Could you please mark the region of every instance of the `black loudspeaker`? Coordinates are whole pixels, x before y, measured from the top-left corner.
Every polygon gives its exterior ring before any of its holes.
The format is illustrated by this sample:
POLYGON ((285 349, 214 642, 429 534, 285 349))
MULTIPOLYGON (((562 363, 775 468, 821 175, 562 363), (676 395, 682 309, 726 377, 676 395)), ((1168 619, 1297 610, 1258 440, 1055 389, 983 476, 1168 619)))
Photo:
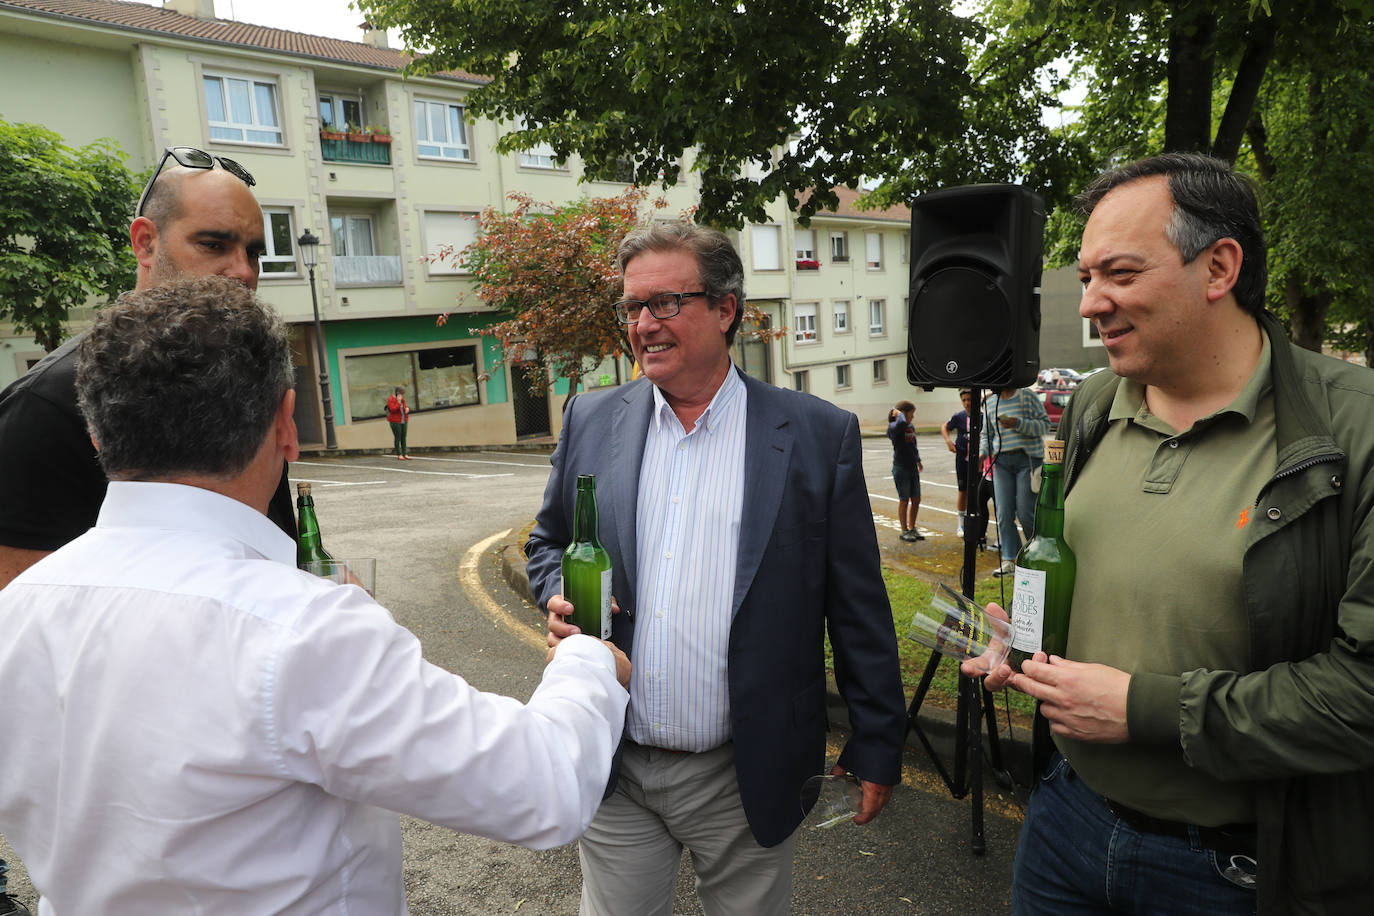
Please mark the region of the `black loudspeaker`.
POLYGON ((926 387, 979 387, 995 389, 1030 386, 1039 372, 1040 292, 1045 211, 1039 196, 1017 185, 986 184, 945 189, 920 196, 912 204, 908 351, 907 374, 910 384, 926 387))

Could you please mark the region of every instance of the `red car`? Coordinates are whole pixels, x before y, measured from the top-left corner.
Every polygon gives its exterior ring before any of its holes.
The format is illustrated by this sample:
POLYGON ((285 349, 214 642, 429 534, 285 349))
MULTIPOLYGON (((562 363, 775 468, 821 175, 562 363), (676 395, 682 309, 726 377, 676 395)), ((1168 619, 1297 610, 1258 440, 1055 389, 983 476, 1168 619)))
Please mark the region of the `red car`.
POLYGON ((1073 393, 1073 388, 1058 387, 1054 388, 1042 387, 1035 389, 1037 395, 1041 397, 1051 422, 1057 426, 1064 409, 1067 405, 1073 393))

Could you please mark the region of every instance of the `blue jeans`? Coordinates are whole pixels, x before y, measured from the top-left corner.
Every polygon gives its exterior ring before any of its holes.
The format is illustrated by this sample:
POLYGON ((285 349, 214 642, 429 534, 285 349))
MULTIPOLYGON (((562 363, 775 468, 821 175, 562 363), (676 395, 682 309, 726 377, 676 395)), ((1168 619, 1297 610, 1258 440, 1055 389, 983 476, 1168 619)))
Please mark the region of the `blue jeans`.
POLYGON ((1032 458, 1024 451, 1018 450, 997 455, 994 461, 993 479, 995 507, 1001 555, 1005 560, 1015 560, 1022 543, 1016 527, 1018 519, 1028 541, 1033 535, 1036 498, 1030 487, 1032 470, 1042 464, 1041 459, 1032 458))
POLYGON ((1140 832, 1118 819, 1058 754, 1047 776, 1043 777, 1031 795, 1014 864, 1012 895, 1012 916, 1062 916, 1066 914, 1132 913, 1176 916, 1256 913, 1256 896, 1252 881, 1243 887, 1227 875, 1255 875, 1253 859, 1224 857, 1193 840, 1140 832))

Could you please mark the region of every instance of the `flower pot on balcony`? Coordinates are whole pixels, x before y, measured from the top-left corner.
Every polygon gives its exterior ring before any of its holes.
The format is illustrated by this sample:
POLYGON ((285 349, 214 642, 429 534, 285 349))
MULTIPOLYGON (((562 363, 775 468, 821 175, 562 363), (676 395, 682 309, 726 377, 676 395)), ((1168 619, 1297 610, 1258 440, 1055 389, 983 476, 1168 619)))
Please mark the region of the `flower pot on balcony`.
POLYGON ((344 140, 347 136, 344 132, 321 129, 320 134, 321 138, 325 140, 332 140, 337 141, 344 140))
POLYGON ((391 135, 383 134, 373 134, 371 136, 372 142, 380 144, 389 144, 393 141, 391 135))
POLYGON ((361 143, 366 143, 371 142, 373 138, 370 134, 359 132, 349 132, 346 137, 351 141, 361 143))

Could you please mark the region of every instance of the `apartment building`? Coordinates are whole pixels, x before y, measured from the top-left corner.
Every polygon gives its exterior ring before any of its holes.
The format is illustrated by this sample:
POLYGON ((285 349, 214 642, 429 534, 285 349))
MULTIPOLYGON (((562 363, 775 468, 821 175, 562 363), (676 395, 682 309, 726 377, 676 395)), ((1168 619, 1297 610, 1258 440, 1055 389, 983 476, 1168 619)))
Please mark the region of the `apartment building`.
MULTIPOLYGON (((186 145, 236 159, 256 177, 269 247, 258 290, 288 321, 298 376, 297 423, 304 442, 324 442, 319 353, 323 349, 337 442, 346 449, 390 446, 383 402, 392 385, 404 384, 415 411, 412 445, 496 444, 557 433, 565 379, 550 392, 526 384, 524 375, 481 330, 494 321, 460 263, 433 257, 447 245, 459 249, 475 237, 477 214, 488 205, 502 209, 511 190, 554 201, 619 193, 619 182, 583 182, 580 162, 557 162, 548 148, 498 156, 494 147, 505 125, 469 116, 464 99, 482 80, 464 72, 401 80, 405 56, 375 30, 352 42, 215 19, 212 0, 167 0, 164 8, 113 0, 0 0, 0 119, 41 123, 73 145, 113 137, 138 171, 153 166, 167 146, 186 145), (313 292, 297 241, 307 229, 320 240, 313 292)), ((769 221, 738 232, 748 295, 786 335, 768 342, 741 340, 736 359, 751 373, 778 385, 801 388, 856 412, 863 423, 877 423, 900 397, 916 400, 922 421, 935 422, 954 399, 951 392, 920 393, 905 382, 908 210, 860 211, 856 192, 841 190, 841 205, 801 228, 781 200, 769 208, 769 221)), ((0 386, 43 356, 30 339, 0 325, 0 386)), ((668 195, 670 213, 682 212, 697 200, 691 171, 668 195)), ((629 367, 610 361, 584 377, 589 387, 620 383, 629 367)))

